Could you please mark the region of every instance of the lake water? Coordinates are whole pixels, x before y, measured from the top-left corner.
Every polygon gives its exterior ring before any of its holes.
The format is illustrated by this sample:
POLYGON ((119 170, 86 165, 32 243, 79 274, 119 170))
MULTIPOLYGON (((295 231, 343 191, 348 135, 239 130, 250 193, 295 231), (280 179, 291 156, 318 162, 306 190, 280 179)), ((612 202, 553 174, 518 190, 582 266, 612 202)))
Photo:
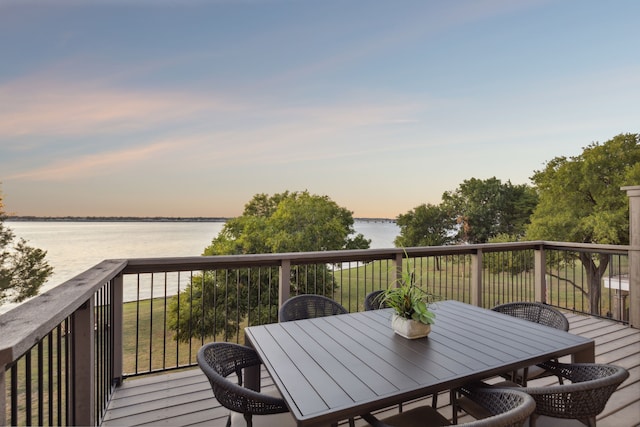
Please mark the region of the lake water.
MULTIPOLYGON (((106 259, 199 256, 224 226, 224 222, 117 222, 17 221, 5 221, 5 225, 13 231, 18 238, 24 238, 30 245, 47 251, 47 259, 54 268, 54 274, 44 286, 42 292, 66 281, 106 259)), ((371 248, 387 248, 394 247, 393 241, 399 233, 399 227, 393 222, 356 220, 354 224, 355 230, 371 240, 371 248)), ((4 304, 0 309, 2 313, 10 308, 10 304, 4 304)))

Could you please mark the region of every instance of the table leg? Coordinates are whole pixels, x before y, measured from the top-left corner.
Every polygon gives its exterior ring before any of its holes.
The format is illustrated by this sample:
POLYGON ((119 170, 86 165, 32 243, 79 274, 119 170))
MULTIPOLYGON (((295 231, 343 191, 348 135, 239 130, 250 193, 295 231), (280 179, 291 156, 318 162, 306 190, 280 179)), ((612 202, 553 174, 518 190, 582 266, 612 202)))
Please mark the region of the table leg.
POLYGON ((572 363, 595 363, 595 342, 592 341, 588 347, 575 353, 571 355, 572 363))
MULTIPOLYGON (((260 382, 261 370, 261 365, 256 365, 244 369, 244 385, 245 387, 259 392, 261 386, 260 382)), ((253 348, 252 343, 245 337, 245 345, 249 347, 253 348)))

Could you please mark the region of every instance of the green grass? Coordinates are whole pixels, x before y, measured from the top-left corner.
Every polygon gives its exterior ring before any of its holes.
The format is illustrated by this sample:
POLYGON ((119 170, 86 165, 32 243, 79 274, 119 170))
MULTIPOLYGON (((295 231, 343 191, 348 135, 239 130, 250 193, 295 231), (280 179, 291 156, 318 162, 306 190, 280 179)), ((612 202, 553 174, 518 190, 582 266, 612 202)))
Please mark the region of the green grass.
POLYGON ((193 339, 188 343, 176 342, 171 331, 167 329, 166 322, 168 309, 163 298, 125 303, 123 309, 123 371, 127 374, 131 373, 151 371, 177 367, 195 363, 195 354, 203 342, 199 339, 193 339))

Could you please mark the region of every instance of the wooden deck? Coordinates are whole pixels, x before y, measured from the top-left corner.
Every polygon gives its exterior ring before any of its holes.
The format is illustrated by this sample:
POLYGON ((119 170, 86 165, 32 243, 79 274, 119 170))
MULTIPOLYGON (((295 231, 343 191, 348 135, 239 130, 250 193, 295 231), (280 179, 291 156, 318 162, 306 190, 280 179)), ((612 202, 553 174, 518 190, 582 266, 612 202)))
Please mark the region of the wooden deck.
MULTIPOLYGON (((225 427, 228 411, 214 399, 209 383, 198 368, 162 375, 126 380, 116 393, 110 404, 102 426, 124 426, 145 425, 190 426, 205 425, 215 427, 225 427)), ((596 362, 620 365, 629 370, 630 376, 617 390, 609 401, 606 408, 597 418, 598 427, 617 427, 640 426, 640 330, 627 327, 614 322, 568 313, 572 333, 595 339, 596 347, 596 362)), ((451 413, 448 393, 442 393, 438 399, 438 407, 441 413, 450 419, 451 413)), ((274 386, 268 374, 263 370, 262 379, 262 387, 266 389, 274 386)), ((553 383, 553 379, 537 380, 540 385, 553 383)), ((421 402, 411 402, 404 407, 425 403, 421 402)), ((358 419, 356 425, 363 425, 362 421, 358 419)), ((393 408, 387 412, 393 413, 398 410, 393 408)), ((463 422, 469 420, 463 417, 458 422, 463 422)), ((531 381, 532 386, 537 384, 531 381)))

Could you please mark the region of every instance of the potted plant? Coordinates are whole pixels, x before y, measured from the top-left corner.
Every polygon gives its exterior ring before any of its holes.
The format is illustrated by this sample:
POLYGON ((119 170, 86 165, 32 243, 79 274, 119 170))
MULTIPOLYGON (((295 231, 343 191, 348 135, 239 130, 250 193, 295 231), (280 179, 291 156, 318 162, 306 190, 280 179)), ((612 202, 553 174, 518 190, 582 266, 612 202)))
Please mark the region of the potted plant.
POLYGON ((392 321, 392 327, 395 333, 409 339, 419 338, 427 336, 431 329, 431 325, 435 320, 435 313, 430 309, 430 305, 434 302, 436 298, 433 294, 427 292, 415 285, 415 278, 413 272, 407 270, 403 271, 402 278, 398 280, 387 289, 380 294, 380 303, 394 310, 392 321))

